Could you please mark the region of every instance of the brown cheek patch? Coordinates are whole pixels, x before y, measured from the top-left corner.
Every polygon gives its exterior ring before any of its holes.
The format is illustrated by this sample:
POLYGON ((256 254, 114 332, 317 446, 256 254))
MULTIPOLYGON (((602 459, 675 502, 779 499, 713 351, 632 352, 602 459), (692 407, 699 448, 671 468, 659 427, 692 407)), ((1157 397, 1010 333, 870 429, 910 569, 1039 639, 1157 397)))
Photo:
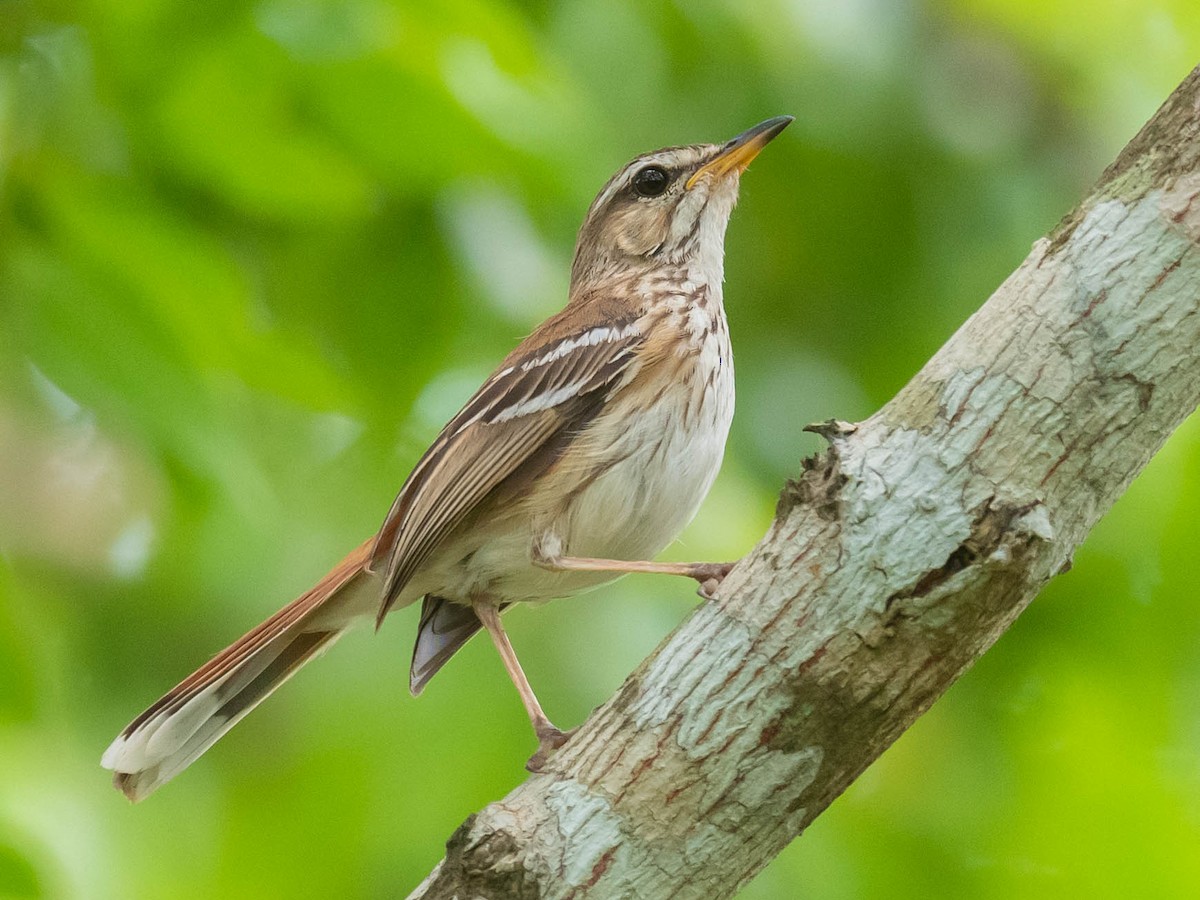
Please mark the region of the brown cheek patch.
POLYGON ((647 255, 663 243, 666 237, 669 224, 668 211, 664 208, 651 209, 645 204, 636 204, 620 211, 612 219, 616 243, 619 249, 630 254, 642 256, 647 255))

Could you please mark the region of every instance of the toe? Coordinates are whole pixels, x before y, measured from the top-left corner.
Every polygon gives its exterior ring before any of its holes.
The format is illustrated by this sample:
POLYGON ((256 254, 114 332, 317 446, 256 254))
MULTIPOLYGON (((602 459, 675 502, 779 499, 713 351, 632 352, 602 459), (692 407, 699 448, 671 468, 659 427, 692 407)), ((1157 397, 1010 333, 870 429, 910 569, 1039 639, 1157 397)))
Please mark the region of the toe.
POLYGON ((538 728, 539 748, 526 762, 526 770, 536 773, 543 771, 546 764, 550 757, 572 737, 574 730, 564 732, 552 726, 538 728))

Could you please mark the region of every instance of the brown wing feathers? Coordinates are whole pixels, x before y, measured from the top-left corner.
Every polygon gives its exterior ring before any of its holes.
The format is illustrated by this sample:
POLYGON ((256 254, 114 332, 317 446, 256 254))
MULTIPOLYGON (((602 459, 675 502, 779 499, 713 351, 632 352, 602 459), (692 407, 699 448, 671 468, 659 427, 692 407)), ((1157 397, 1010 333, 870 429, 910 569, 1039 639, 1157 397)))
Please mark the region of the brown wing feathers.
POLYGON ((384 599, 376 622, 381 622, 413 574, 451 531, 476 509, 486 496, 561 431, 577 429, 584 414, 593 407, 597 392, 608 390, 634 359, 634 351, 645 340, 632 319, 594 326, 552 343, 536 341, 537 334, 507 359, 442 431, 405 483, 380 531, 371 555, 370 569, 384 574, 384 599))

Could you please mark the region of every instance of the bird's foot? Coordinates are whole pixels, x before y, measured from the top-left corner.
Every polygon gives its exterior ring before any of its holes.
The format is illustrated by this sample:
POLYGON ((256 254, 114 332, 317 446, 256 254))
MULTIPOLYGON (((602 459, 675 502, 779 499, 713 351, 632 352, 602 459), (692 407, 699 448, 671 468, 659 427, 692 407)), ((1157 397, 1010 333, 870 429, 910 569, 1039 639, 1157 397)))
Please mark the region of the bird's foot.
POLYGON ((529 759, 526 763, 526 770, 535 773, 542 772, 550 757, 572 737, 576 729, 565 732, 547 723, 547 724, 536 729, 539 745, 538 749, 529 759))
POLYGON ((704 599, 709 600, 715 599, 716 592, 725 578, 734 567, 734 562, 725 563, 695 563, 692 570, 687 574, 699 583, 697 594, 704 599))

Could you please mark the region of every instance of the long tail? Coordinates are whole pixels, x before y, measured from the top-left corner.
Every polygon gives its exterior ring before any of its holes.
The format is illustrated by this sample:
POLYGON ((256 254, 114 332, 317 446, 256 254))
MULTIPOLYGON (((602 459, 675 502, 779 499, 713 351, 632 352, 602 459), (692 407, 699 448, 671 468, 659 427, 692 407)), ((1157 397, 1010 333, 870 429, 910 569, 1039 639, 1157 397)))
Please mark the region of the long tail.
POLYGON ((370 539, 349 554, 315 586, 211 659, 132 721, 108 747, 101 764, 114 772, 114 783, 131 801, 138 802, 185 769, 233 726, 307 662, 316 657, 356 621, 374 614, 379 599, 369 588, 370 579, 366 569, 372 543, 370 539))

